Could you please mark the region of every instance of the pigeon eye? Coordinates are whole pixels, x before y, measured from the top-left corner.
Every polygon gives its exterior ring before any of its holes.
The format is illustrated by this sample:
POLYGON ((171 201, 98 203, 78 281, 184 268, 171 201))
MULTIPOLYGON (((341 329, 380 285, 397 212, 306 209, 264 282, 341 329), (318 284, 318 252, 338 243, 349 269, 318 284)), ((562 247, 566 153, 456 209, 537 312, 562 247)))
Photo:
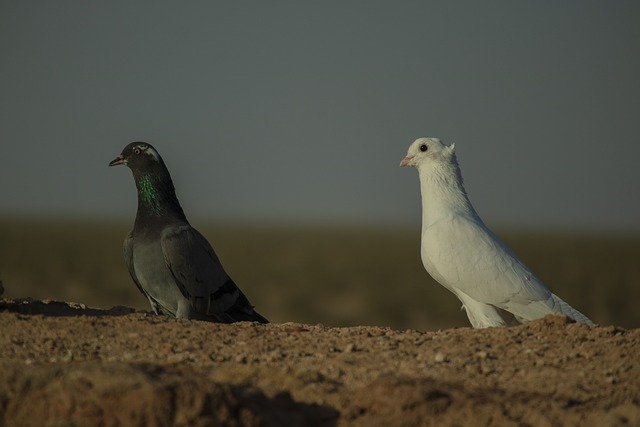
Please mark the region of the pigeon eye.
POLYGON ((138 155, 139 153, 140 155, 141 151, 140 149, 136 147, 136 148, 133 149, 134 154, 138 155))
POLYGON ((425 152, 428 150, 428 146, 426 144, 422 144, 420 147, 420 151, 425 152))

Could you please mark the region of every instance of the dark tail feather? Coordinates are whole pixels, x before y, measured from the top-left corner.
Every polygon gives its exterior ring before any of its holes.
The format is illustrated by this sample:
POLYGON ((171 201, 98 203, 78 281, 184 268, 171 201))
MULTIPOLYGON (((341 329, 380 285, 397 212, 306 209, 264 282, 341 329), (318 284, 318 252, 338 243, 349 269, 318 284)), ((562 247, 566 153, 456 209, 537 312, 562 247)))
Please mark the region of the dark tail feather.
POLYGON ((233 322, 242 321, 250 321, 262 323, 270 323, 267 319, 254 310, 254 307, 250 303, 244 294, 240 291, 238 298, 233 306, 225 313, 231 318, 233 322))

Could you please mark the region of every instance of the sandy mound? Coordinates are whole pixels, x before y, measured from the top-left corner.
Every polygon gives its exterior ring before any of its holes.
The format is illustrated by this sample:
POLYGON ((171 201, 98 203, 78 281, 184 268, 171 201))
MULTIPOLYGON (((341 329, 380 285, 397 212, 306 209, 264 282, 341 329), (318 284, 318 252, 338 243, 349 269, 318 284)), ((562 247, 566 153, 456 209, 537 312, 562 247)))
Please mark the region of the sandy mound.
POLYGON ((563 317, 551 316, 519 327, 478 330, 463 328, 434 332, 400 331, 379 327, 332 328, 294 323, 263 325, 248 323, 225 325, 169 319, 118 307, 106 311, 75 304, 41 301, 0 299, 0 319, 4 331, 0 339, 0 425, 191 426, 221 425, 238 426, 309 426, 518 425, 640 425, 640 331, 609 327, 593 327, 572 323, 563 317))

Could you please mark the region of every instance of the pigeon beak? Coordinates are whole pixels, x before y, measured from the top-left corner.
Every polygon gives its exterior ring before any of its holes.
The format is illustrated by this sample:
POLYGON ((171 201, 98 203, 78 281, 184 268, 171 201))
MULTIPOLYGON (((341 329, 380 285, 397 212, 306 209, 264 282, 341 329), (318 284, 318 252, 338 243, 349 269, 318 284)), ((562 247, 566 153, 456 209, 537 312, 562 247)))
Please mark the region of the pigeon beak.
POLYGON ((128 163, 122 154, 115 159, 110 162, 109 165, 110 166, 122 165, 122 164, 126 165, 128 163))
POLYGON ((403 167, 410 166, 410 163, 413 158, 413 156, 406 156, 400 163, 400 167, 403 167))

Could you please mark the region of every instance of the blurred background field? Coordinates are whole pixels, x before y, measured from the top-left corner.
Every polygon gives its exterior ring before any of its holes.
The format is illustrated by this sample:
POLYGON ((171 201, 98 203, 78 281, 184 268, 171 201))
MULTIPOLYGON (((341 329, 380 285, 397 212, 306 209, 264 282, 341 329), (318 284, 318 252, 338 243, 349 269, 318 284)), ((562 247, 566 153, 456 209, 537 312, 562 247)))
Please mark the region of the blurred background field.
MULTIPOLYGON (((455 297, 431 279, 422 267, 419 254, 419 230, 345 227, 261 226, 240 224, 214 225, 199 221, 191 221, 214 246, 226 269, 260 312, 273 322, 291 321, 332 326, 378 325, 404 329, 430 330, 469 325, 455 297)), ((132 225, 128 222, 16 219, 0 219, 0 276, 5 288, 5 296, 71 301, 102 308, 123 305, 149 310, 148 304, 129 278, 122 256, 122 241, 132 225)), ((640 296, 640 235, 591 235, 551 232, 496 231, 553 291, 600 324, 614 324, 629 328, 640 326, 640 310, 636 309, 640 296)))

